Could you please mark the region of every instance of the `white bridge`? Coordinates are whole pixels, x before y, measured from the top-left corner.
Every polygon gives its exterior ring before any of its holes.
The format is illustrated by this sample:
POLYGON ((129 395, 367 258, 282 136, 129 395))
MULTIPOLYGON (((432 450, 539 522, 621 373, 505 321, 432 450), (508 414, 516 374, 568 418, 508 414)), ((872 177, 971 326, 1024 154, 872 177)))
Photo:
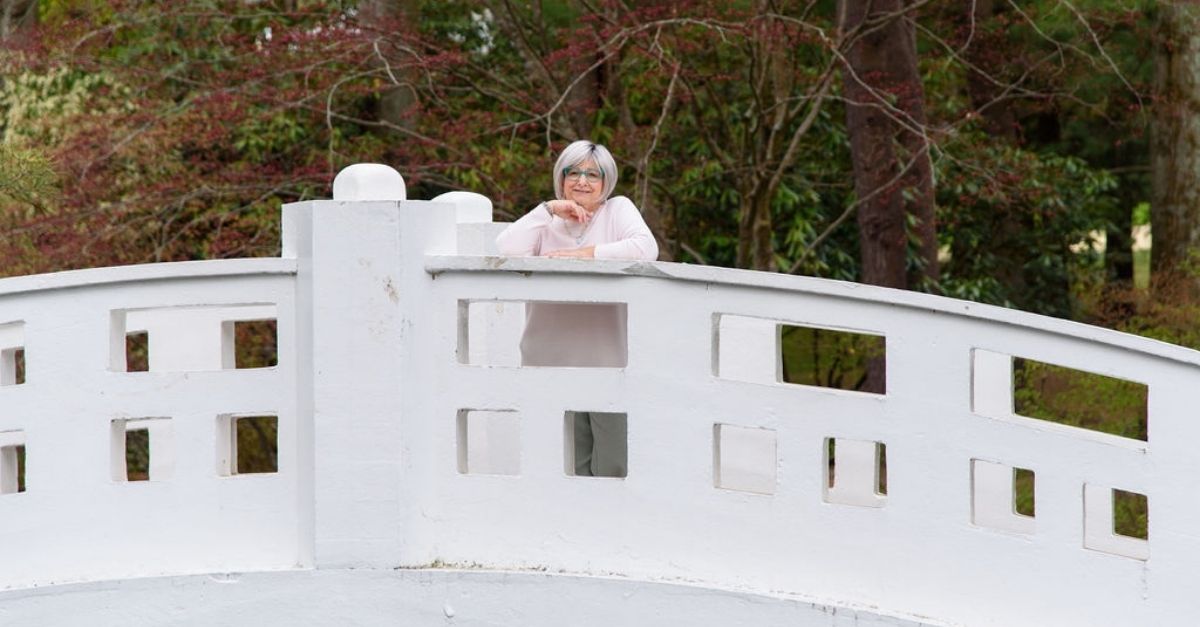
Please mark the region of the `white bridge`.
POLYGON ((1196 573, 1200 568, 1200 353, 1150 340, 1005 309, 926 295, 824 280, 681 264, 495 257, 487 255, 497 229, 486 198, 458 193, 433 201, 403 201, 403 184, 383 170, 357 167, 340 175, 334 199, 285 206, 283 257, 106 268, 0 280, 0 624, 7 625, 996 625, 1183 625, 1197 621, 1196 573), (1148 387, 1149 440, 1128 439, 1018 416, 1013 411, 1012 357, 1016 356, 1139 382, 1148 387), (523 368, 515 358, 523 302, 625 303, 629 319, 625 368, 523 368), (870 394, 782 383, 779 373, 779 324, 853 331, 886 337, 886 394, 870 394), (628 423, 627 477, 571 477, 568 411, 623 412, 628 423), (238 469, 237 433, 247 417, 269 417, 277 426, 277 468, 261 474, 238 469), (232 358, 238 321, 275 319, 279 365, 239 370, 232 358), (1145 495, 1150 510, 1148 539, 1114 532, 1113 490, 1145 495), (145 429, 150 441, 149 481, 132 481, 125 473, 127 433, 145 429), (1036 516, 1020 516, 1013 506, 1013 468, 1036 473, 1036 516), (128 372, 126 337, 148 333, 149 371, 128 372), (886 450, 887 494, 879 489, 879 451, 886 450))

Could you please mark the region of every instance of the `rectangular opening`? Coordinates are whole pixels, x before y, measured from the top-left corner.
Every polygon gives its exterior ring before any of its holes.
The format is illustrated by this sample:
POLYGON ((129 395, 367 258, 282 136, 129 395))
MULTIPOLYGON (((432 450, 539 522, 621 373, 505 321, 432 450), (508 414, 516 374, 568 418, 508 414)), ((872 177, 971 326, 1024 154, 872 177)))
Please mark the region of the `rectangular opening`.
POLYGON ((763 494, 774 494, 776 490, 777 474, 777 445, 776 432, 770 429, 745 427, 725 424, 715 424, 713 428, 714 454, 714 484, 716 488, 763 494))
POLYGON ((886 496, 888 492, 887 477, 887 454, 886 444, 881 442, 877 444, 877 465, 876 488, 876 494, 882 496, 886 496))
POLYGON ((1023 358, 1015 357, 1012 361, 1013 389, 1012 393, 1014 413, 1024 416, 1143 441, 1147 441, 1148 423, 1148 386, 1140 383, 1023 358))
POLYGON ((627 415, 623 413, 583 411, 566 411, 564 420, 565 448, 565 471, 568 476, 591 477, 625 478, 627 474, 628 444, 627 431, 627 415))
POLYGON ((1148 500, 1145 495, 1113 488, 1112 493, 1113 512, 1112 529, 1114 534, 1144 540, 1148 540, 1148 500))
POLYGON ((125 442, 125 481, 148 481, 150 477, 150 432, 145 428, 127 429, 124 434, 125 442))
POLYGON ((22 493, 26 491, 26 448, 23 444, 15 447, 15 453, 17 468, 16 474, 17 478, 17 492, 22 493))
POLYGON ((145 418, 116 419, 111 421, 111 480, 119 482, 159 481, 170 478, 174 467, 174 446, 172 424, 169 418, 145 418))
POLYGON ((144 372, 149 371, 149 333, 145 331, 140 331, 125 334, 125 372, 144 372))
POLYGON ((23 348, 11 348, 0 351, 0 385, 19 385, 25 383, 25 361, 23 348))
POLYGON ((278 351, 277 322, 274 318, 264 320, 250 320, 229 322, 232 326, 234 353, 233 366, 238 369, 262 368, 273 367, 278 364, 278 351))
POLYGON ((833 488, 836 478, 836 438, 827 438, 825 441, 825 461, 823 465, 823 469, 825 473, 825 488, 833 488))
POLYGON ((16 442, 24 437, 18 433, 7 433, 5 439, 12 443, 0 447, 0 494, 11 494, 22 493, 26 491, 26 448, 23 442, 16 442))
POLYGON ((233 427, 236 451, 232 457, 234 463, 230 474, 251 474, 274 473, 278 471, 278 417, 271 415, 260 416, 238 416, 233 418, 233 427))
POLYGON ((884 336, 786 324, 780 324, 780 337, 781 381, 789 383, 882 394, 886 392, 886 342, 884 336))
POLYGON ((886 467, 886 447, 883 442, 840 438, 826 438, 823 444, 824 450, 822 469, 824 476, 824 494, 826 502, 875 507, 882 507, 885 501, 888 487, 886 467))
POLYGON ((1088 549, 1140 560, 1148 560, 1150 555, 1150 544, 1148 540, 1148 500, 1145 495, 1098 484, 1084 484, 1083 489, 1083 525, 1084 547, 1088 549))
POLYGON ((13 322, 0 325, 0 385, 19 385, 25 382, 24 322, 13 322))
POLYGON ((1035 517, 1036 513, 1035 494, 1035 474, 1033 470, 1022 468, 1013 468, 1013 510, 1015 514, 1028 517, 1035 517))
POLYGON ((499 301, 477 301, 461 300, 458 305, 458 337, 457 356, 459 363, 469 365, 547 367, 598 367, 621 368, 628 364, 627 303, 607 302, 499 301))
POLYGON ((1033 485, 1034 475, 1031 470, 1016 467, 996 461, 972 458, 970 469, 971 491, 971 521, 975 526, 1024 534, 1035 533, 1035 522, 1033 516, 1033 485))
POLYGON ((162 307, 139 309, 118 309, 110 311, 110 370, 117 372, 134 372, 145 371, 166 372, 213 371, 238 368, 256 368, 276 366, 278 351, 277 324, 278 306, 268 303, 228 304, 230 305, 162 307))
POLYGON ((520 475, 520 417, 514 410, 459 410, 457 416, 457 436, 458 470, 459 474, 520 475))

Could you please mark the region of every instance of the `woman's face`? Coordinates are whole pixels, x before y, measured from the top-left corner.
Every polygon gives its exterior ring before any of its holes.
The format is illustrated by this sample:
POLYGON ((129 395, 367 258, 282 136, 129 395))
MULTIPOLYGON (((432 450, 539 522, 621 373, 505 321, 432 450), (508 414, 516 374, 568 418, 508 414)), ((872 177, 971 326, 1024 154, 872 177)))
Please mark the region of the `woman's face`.
POLYGON ((563 180, 563 191, 566 199, 575 201, 589 211, 595 211, 600 204, 603 186, 603 179, 598 176, 601 172, 593 160, 589 159, 581 163, 571 167, 563 180))

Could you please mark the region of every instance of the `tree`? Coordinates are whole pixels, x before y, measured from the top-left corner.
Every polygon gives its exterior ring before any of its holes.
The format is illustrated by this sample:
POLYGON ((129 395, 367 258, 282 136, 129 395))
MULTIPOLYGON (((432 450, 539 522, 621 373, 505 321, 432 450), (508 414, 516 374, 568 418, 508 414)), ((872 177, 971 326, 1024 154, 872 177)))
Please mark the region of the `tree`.
POLYGON ((1170 276, 1189 283, 1193 292, 1200 296, 1200 272, 1196 257, 1200 248, 1200 9, 1191 3, 1168 1, 1159 6, 1156 49, 1154 121, 1152 135, 1152 184, 1151 217, 1153 227, 1152 268, 1156 275, 1170 276))
POLYGON ((0 196, 8 201, 35 209, 41 209, 57 194, 57 177, 52 165, 44 155, 32 149, 19 147, 8 143, 0 143, 0 196))
POLYGON ((848 131, 853 162, 862 255, 862 281, 894 288, 908 288, 908 225, 911 218, 918 250, 916 276, 936 283, 938 276, 937 243, 931 161, 922 80, 918 70, 916 43, 911 13, 914 3, 904 0, 845 0, 842 5, 844 27, 853 39, 842 66, 848 131))
POLYGON ((53 0, 23 49, 0 59, 10 87, 0 94, 0 132, 48 156, 64 182, 60 198, 39 210, 0 200, 0 250, 8 273, 145 261, 276 254, 278 203, 325 194, 336 170, 355 161, 389 162, 406 175, 412 197, 427 197, 449 189, 472 189, 492 197, 500 220, 521 214, 549 193, 549 163, 563 144, 584 134, 613 147, 622 171, 618 192, 641 206, 668 259, 880 282, 860 259, 888 257, 894 283, 1065 315, 1077 258, 1071 247, 1103 221, 1098 211, 1111 205, 1109 181, 1092 169, 1111 154, 1092 147, 1088 163, 1067 157, 1081 136, 1099 148, 1109 143, 1105 127, 1125 105, 1102 80, 1107 51, 1082 53, 1074 40, 1120 45, 1119 63, 1135 56, 1136 45, 1119 39, 1124 13, 1090 8, 1085 16, 1059 0, 998 4, 1006 10, 964 19, 963 3, 940 0, 897 1, 839 24, 835 1, 545 0, 534 3, 470 0, 285 1, 238 3, 203 0, 150 3, 53 0), (1016 121, 1013 136, 983 135, 980 121, 1003 109, 1016 121), (861 227, 882 206, 890 212, 889 239, 861 227), (883 125, 877 135, 860 134, 859 118, 883 125), (938 244, 951 255, 944 264, 933 262, 938 244), (998 50, 994 64, 978 48, 998 50))

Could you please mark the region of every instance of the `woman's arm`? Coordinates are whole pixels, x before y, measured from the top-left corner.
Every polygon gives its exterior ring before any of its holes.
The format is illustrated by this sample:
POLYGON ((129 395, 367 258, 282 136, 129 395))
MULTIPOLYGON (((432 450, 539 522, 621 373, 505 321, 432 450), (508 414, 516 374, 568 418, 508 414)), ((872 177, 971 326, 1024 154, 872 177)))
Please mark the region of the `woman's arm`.
POLYGON ((501 255, 512 256, 531 256, 540 254, 542 237, 543 233, 552 220, 552 216, 544 203, 538 205, 524 216, 511 224, 497 236, 496 241, 497 249, 501 255))
POLYGON ((615 209, 611 217, 614 221, 613 228, 616 238, 613 242, 595 245, 593 253, 595 258, 620 259, 631 259, 647 261, 657 260, 658 254, 658 247, 655 239, 636 206, 628 199, 622 196, 611 199, 609 209, 615 209))

